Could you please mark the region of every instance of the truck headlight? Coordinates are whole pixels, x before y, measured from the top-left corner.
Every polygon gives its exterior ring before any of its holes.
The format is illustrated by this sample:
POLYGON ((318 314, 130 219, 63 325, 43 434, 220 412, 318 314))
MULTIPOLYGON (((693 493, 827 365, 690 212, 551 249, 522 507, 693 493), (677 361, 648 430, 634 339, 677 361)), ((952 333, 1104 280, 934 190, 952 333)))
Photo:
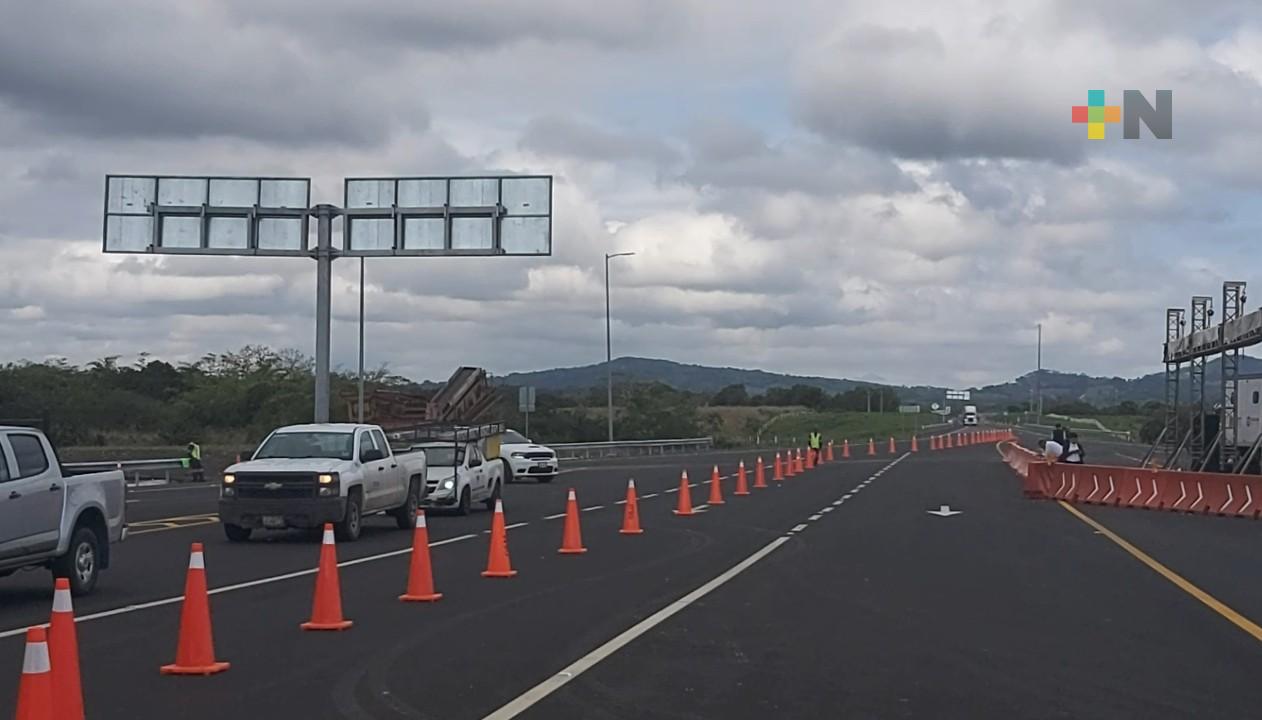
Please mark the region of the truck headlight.
POLYGON ((444 490, 449 490, 453 489, 455 484, 453 479, 448 479, 443 482, 442 486, 444 490))
POLYGON ((332 484, 336 481, 337 477, 332 474, 320 474, 318 477, 318 483, 321 485, 328 485, 332 484))
POLYGON ((511 453, 511 458, 521 459, 525 457, 523 453, 519 452, 515 452, 511 453))
POLYGON ((224 474, 222 480, 224 485, 232 485, 235 481, 235 475, 231 474, 224 474))

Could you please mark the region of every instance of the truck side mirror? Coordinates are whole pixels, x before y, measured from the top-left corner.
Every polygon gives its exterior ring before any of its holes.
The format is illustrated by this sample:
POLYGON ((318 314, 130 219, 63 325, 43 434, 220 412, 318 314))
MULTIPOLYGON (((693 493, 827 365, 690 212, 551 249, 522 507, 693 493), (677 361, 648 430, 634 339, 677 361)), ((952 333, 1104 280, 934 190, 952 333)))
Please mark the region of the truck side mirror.
POLYGON ((367 448, 361 451, 360 459, 361 463, 365 463, 379 461, 385 458, 385 454, 382 450, 375 448, 367 448))

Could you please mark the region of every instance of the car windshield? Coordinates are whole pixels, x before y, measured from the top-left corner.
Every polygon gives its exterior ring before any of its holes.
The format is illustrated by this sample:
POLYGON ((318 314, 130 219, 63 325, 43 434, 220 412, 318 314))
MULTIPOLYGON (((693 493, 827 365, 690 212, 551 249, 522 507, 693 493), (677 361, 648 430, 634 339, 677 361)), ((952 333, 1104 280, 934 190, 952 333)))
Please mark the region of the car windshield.
POLYGON ((529 440, 515 431, 509 430, 502 435, 501 444, 528 444, 529 440))
POLYGON ((464 457, 464 448, 450 445, 445 445, 441 446, 430 446, 419 448, 424 451, 427 465, 431 467, 442 466, 451 467, 463 463, 464 457))
POLYGON ((325 458, 347 460, 353 459, 354 434, 347 432, 287 432, 273 434, 258 450, 254 459, 281 458, 325 458))

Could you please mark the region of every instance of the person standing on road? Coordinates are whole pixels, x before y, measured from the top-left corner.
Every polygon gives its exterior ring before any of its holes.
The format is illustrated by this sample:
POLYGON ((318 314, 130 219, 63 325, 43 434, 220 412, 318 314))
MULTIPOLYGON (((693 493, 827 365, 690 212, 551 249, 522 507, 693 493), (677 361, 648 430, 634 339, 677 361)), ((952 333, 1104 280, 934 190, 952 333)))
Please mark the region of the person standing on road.
POLYGON ((817 464, 820 460, 820 453, 822 442, 821 433, 817 432, 811 432, 809 436, 809 451, 812 455, 813 462, 817 464))
POLYGON ((1085 452, 1079 441, 1077 433, 1072 432, 1068 434, 1068 445, 1063 459, 1065 463, 1083 464, 1085 460, 1085 452))
POLYGON ((186 462, 189 470, 190 478, 193 482, 204 482, 204 473, 200 446, 195 442, 191 442, 187 444, 186 457, 186 462))
POLYGON ((1052 440, 1059 444, 1062 448, 1067 446, 1067 432, 1061 423, 1056 423, 1052 435, 1052 440))

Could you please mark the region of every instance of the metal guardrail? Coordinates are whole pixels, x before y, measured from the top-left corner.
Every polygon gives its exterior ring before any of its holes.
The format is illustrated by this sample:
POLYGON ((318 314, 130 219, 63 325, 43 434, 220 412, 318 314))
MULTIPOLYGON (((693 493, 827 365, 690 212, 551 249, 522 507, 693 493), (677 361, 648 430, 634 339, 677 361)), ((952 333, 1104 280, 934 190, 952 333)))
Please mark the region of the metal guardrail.
POLYGON ((78 462, 62 463, 63 467, 72 471, 85 473, 115 470, 121 470, 128 472, 185 469, 183 458, 169 458, 167 459, 144 459, 134 460, 78 462))
POLYGON ((610 457, 626 457, 655 455, 678 454, 690 452, 702 452, 714 448, 714 441, 712 437, 698 438, 580 443, 551 443, 546 446, 556 451, 558 459, 586 459, 610 457))

